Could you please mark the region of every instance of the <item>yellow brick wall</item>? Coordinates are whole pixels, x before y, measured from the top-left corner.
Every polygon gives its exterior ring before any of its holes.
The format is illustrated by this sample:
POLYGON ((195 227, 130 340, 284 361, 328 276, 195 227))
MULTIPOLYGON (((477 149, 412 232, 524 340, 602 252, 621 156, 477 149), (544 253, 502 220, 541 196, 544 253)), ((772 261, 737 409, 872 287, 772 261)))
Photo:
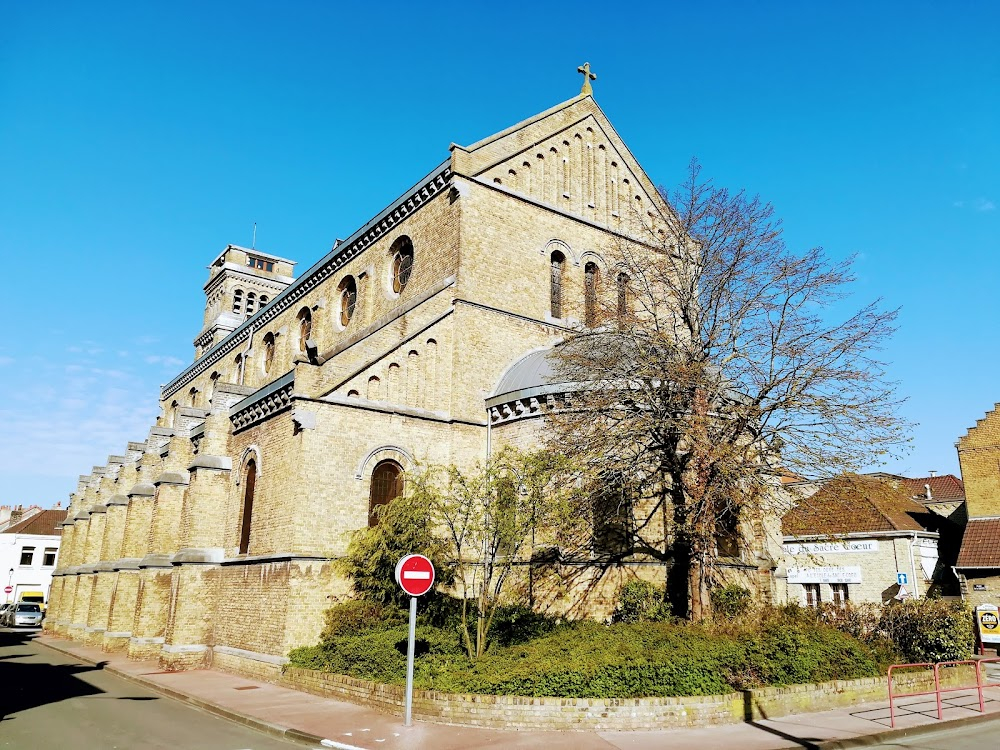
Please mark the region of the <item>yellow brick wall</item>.
POLYGON ((988 413, 958 441, 957 447, 969 518, 990 517, 1000 516, 1000 412, 996 408, 988 413))

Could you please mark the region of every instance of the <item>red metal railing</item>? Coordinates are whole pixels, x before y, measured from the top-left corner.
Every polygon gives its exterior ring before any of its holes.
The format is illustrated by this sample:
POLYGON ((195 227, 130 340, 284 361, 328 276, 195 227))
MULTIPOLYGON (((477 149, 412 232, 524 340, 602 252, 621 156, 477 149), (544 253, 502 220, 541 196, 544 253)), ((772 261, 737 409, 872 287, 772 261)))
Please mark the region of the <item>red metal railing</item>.
POLYGON ((1000 662, 1000 657, 990 659, 949 661, 934 663, 916 663, 892 665, 888 670, 888 685, 890 716, 890 726, 895 728, 895 712, 894 699, 901 698, 935 695, 938 720, 943 719, 942 693, 960 691, 977 690, 978 694, 980 712, 985 713, 984 697, 983 690, 990 687, 1000 687, 1000 682, 994 682, 984 681, 982 665, 986 663, 995 663, 1000 662), (893 691, 893 669, 928 667, 932 669, 934 681, 934 690, 921 691, 909 693, 898 693, 893 691), (974 665, 976 680, 975 684, 941 687, 940 667, 974 665))

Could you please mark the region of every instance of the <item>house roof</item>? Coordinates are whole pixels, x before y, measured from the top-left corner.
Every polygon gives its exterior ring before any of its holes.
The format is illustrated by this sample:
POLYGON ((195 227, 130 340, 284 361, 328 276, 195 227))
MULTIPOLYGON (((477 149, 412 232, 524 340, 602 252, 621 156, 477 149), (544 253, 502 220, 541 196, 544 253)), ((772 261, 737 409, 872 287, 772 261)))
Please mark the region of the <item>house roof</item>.
POLYGON ((922 503, 952 501, 964 501, 965 497, 964 486, 962 480, 951 474, 946 475, 920 478, 900 478, 900 485, 915 499, 922 503), (931 498, 927 500, 925 484, 930 486, 931 498))
POLYGON ((855 475, 843 475, 828 482, 812 496, 803 500, 782 518, 783 534, 787 536, 831 536, 864 532, 921 531, 936 530, 933 517, 924 506, 910 498, 907 492, 877 478, 855 475))
POLYGON ((1000 519, 971 519, 965 529, 957 562, 955 567, 962 568, 1000 568, 1000 519))
POLYGON ((10 533, 40 535, 61 535, 61 527, 56 526, 66 518, 66 509, 42 511, 12 525, 0 533, 11 534, 10 533))

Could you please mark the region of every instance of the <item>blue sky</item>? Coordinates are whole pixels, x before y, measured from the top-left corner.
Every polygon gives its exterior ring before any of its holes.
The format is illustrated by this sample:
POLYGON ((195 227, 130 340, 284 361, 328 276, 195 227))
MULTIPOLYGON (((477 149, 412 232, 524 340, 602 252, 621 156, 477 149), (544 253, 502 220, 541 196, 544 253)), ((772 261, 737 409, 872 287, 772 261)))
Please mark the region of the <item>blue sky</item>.
POLYGON ((995 327, 1000 320, 997 281, 1000 228, 1000 11, 994 3, 544 3, 261 3, 115 3, 9 2, 0 11, 0 254, 7 269, 0 310, 8 325, 0 344, 0 503, 66 501, 79 475, 146 434, 156 415, 158 387, 190 360, 201 322, 206 266, 227 243, 249 245, 257 221, 257 247, 299 261, 302 271, 446 157, 451 141, 467 145, 578 93, 577 65, 589 59, 596 74, 595 97, 656 184, 676 185, 692 155, 719 184, 758 193, 774 203, 792 247, 824 246, 834 258, 858 254, 857 303, 876 297, 901 308, 900 330, 885 352, 915 428, 912 453, 884 469, 911 475, 959 471, 953 442, 1000 398, 995 327))

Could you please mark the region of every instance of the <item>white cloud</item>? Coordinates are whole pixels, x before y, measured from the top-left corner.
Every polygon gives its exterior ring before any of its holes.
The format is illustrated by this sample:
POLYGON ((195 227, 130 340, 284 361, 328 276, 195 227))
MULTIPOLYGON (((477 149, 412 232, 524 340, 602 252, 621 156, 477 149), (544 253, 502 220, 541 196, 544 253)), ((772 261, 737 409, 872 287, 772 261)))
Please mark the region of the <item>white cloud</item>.
POLYGON ((172 356, 166 355, 149 355, 144 358, 144 361, 149 364, 160 364, 165 367, 174 368, 184 366, 184 361, 172 356))
POLYGON ((975 210, 981 212, 991 212, 996 210, 996 204, 991 200, 980 197, 975 202, 975 210))

